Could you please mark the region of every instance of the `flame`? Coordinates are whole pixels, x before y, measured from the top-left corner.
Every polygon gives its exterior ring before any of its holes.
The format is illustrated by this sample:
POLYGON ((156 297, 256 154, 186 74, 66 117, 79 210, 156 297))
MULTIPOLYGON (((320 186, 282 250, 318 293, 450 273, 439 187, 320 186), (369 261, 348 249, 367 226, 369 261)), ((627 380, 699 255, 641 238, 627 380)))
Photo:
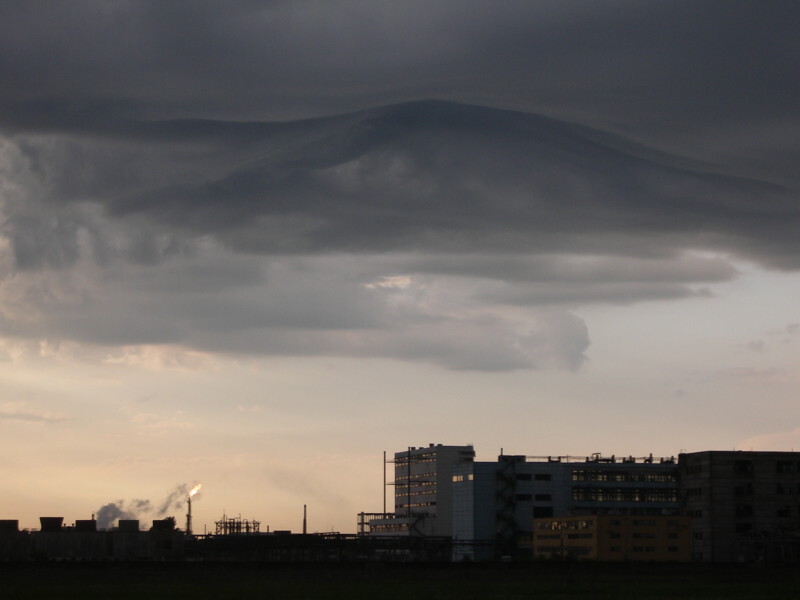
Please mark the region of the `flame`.
POLYGON ((191 489, 188 496, 190 498, 197 494, 201 488, 202 484, 198 483, 191 489))

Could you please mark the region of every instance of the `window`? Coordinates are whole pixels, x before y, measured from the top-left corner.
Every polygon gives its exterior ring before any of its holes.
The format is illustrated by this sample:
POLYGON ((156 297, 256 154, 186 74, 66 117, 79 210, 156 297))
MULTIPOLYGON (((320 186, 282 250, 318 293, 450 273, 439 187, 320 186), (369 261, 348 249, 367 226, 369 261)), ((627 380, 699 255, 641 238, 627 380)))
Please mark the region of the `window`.
POLYGON ((736 460, 733 465, 734 473, 741 475, 752 475, 753 471, 753 465, 752 461, 748 460, 736 460))
POLYGON ((532 499, 532 495, 530 494, 516 494, 515 498, 516 498, 517 501, 531 501, 532 499))
POLYGON ((551 494, 536 494, 535 496, 535 500, 538 501, 544 501, 548 502, 552 500, 552 498, 551 494))
POLYGON ((748 518, 753 516, 753 505, 737 505, 735 508, 735 516, 738 518, 748 518))
POLYGON ((677 502, 677 490, 673 488, 622 488, 600 487, 595 488, 583 487, 573 487, 572 492, 572 500, 580 502, 677 502))
POLYGON ((751 523, 740 523, 736 524, 735 529, 736 533, 747 533, 752 531, 753 529, 753 524, 751 523))
POLYGON ((551 474, 535 474, 535 476, 534 477, 536 481, 551 481, 552 477, 551 478, 551 474))
POLYGON ((635 469, 631 468, 610 470, 611 469, 574 469, 572 472, 572 481, 580 481, 619 482, 645 482, 649 483, 660 482, 677 482, 677 471, 671 468, 669 469, 655 468, 653 465, 645 468, 639 468, 635 469))
POLYGON ((547 518, 553 516, 553 507, 533 507, 533 519, 542 518, 547 518))
POLYGON ((519 481, 530 481, 532 478, 531 474, 519 473, 520 474, 516 474, 516 480, 519 481))
POLYGON ((780 460, 776 462, 776 472, 781 473, 790 473, 794 472, 794 465, 793 461, 784 461, 780 460))

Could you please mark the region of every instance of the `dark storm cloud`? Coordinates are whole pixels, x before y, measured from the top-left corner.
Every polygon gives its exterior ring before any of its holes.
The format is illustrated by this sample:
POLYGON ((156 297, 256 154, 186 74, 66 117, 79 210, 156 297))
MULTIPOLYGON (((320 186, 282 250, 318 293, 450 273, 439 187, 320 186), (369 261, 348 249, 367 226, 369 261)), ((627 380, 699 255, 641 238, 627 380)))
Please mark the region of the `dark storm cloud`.
POLYGON ((74 128, 106 124, 116 116, 205 116, 268 119, 348 112, 352 109, 432 96, 565 116, 648 135, 690 134, 699 128, 705 138, 718 127, 770 121, 796 116, 798 43, 794 30, 800 10, 795 3, 767 0, 757 3, 742 1, 551 1, 504 3, 470 0, 411 1, 402 3, 293 1, 289 2, 47 2, 5 3, 0 12, 0 87, 5 104, 4 122, 30 128, 55 123, 74 128))
POLYGON ((472 0, 402 3, 291 1, 262 2, 34 1, 0 5, 0 179, 5 247, 0 255, 4 294, 0 327, 7 336, 68 338, 97 344, 176 343, 214 351, 375 356, 428 360, 454 368, 525 368, 550 364, 576 369, 590 341, 583 321, 556 307, 707 295, 704 285, 737 275, 725 258, 700 258, 694 251, 729 254, 788 269, 800 267, 798 196, 800 152, 798 4, 788 2, 576 1, 501 3, 472 0), (534 307, 530 323, 518 320, 519 307, 534 307))
MULTIPOLYGON (((114 218, 151 218, 169 231, 192 236, 212 235, 236 251, 256 253, 463 251, 478 247, 486 251, 669 254, 688 246, 736 251, 776 265, 796 267, 800 240, 795 234, 798 209, 795 190, 765 181, 719 173, 706 164, 660 153, 600 132, 528 114, 441 102, 427 101, 374 109, 349 115, 279 125, 200 122, 144 124, 135 141, 24 141, 22 151, 30 160, 30 172, 40 180, 40 199, 57 209, 85 202, 97 204, 114 218)), ((40 238, 50 235, 64 261, 74 257, 78 226, 54 212, 47 220, 48 231, 36 231, 38 220, 27 215, 28 207, 12 212, 9 229, 21 266, 43 262, 29 256, 36 249, 54 253, 40 238)))

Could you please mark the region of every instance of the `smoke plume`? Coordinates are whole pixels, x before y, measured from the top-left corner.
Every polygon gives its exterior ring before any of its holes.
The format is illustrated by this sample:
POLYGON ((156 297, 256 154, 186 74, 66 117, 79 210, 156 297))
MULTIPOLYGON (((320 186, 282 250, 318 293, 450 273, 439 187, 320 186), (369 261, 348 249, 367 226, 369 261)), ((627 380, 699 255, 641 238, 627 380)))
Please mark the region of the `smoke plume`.
POLYGON ((118 500, 116 503, 112 502, 105 505, 96 511, 97 525, 99 529, 110 529, 121 519, 138 519, 142 516, 152 512, 152 504, 147 500, 139 499, 135 499, 126 503, 122 500, 118 500))
POLYGON ((117 525, 120 519, 137 519, 141 521, 163 518, 172 511, 182 509, 193 486, 184 483, 179 484, 160 501, 154 503, 146 499, 120 500, 108 503, 104 505, 96 511, 97 529, 109 529, 117 525))

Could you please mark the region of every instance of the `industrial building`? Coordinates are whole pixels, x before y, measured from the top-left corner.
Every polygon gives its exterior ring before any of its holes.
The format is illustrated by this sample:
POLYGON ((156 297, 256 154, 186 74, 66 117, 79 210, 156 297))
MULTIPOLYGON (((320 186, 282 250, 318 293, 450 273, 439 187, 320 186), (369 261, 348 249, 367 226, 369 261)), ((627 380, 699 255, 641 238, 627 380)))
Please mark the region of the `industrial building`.
POLYGON ((395 453, 389 462, 384 456, 384 491, 393 490, 394 510, 379 513, 360 513, 357 534, 307 534, 304 525, 302 535, 284 531, 260 532, 260 522, 222 515, 214 534, 192 535, 189 498, 185 531, 178 530, 174 517, 155 521, 149 531, 141 531, 137 520, 120 520, 116 528, 98 531, 95 519, 78 520, 66 527, 62 517, 41 517, 39 530, 20 530, 18 520, 0 520, 0 560, 239 560, 262 561, 476 561, 568 558, 609 561, 790 562, 800 562, 800 452, 703 451, 665 458, 624 456, 529 456, 500 454, 496 461, 476 461, 474 447, 431 444, 395 453), (394 481, 386 481, 386 465, 393 465, 394 481))
POLYGON ((224 517, 217 525, 217 534, 193 535, 175 528, 175 518, 156 520, 148 531, 142 531, 137 520, 121 520, 118 527, 107 530, 97 530, 95 520, 76 521, 72 526, 63 526, 63 517, 40 517, 41 527, 37 530, 20 530, 18 520, 0 520, 0 561, 9 562, 40 561, 64 562, 153 561, 163 562, 200 561, 218 562, 224 561, 284 563, 307 562, 401 561, 406 562, 445 562, 451 558, 450 538, 415 536, 378 536, 372 537, 338 533, 294 534, 289 531, 259 532, 258 522, 224 517))
POLYGON ((706 562, 759 561, 797 561, 800 557, 800 452, 781 452, 705 451, 679 455, 679 464, 681 487, 681 511, 692 519, 694 560, 706 562))
POLYGON ((369 515, 362 513, 359 520, 359 532, 374 535, 401 535, 436 537, 453 537, 453 498, 452 475, 456 466, 473 463, 475 452, 471 445, 459 446, 445 446, 441 444, 431 444, 426 447, 411 447, 394 455, 394 509, 393 513, 373 513, 369 515))
POLYGON ((17 519, 0 521, 0 560, 7 560, 140 560, 179 560, 184 558, 185 533, 175 528, 175 520, 171 518, 153 521, 152 527, 147 531, 140 531, 138 520, 120 520, 118 527, 108 531, 98 531, 95 519, 77 520, 72 526, 64 526, 62 517, 40 517, 40 529, 36 531, 20 531, 17 519))
MULTIPOLYGON (((657 521, 681 515, 689 519, 688 535, 691 540, 691 559, 702 562, 765 561, 800 561, 800 453, 788 452, 705 451, 664 458, 592 455, 588 457, 500 455, 494 462, 475 461, 473 447, 432 445, 395 454, 395 513, 360 514, 359 533, 365 535, 452 536, 453 560, 482 560, 528 556, 535 545, 534 522, 555 518, 588 516, 651 517, 657 521)), ((679 560, 687 558, 682 544, 665 546, 679 550, 646 550, 650 560, 679 560)), ((584 520, 601 526, 599 519, 584 520)), ((603 554, 599 547, 591 552, 603 554)), ((636 551, 628 549, 629 558, 636 551)))
POLYGON ((454 523, 453 528, 454 560, 486 560, 503 556, 527 555, 530 550, 534 519, 573 515, 676 515, 678 511, 678 472, 675 458, 631 457, 618 458, 596 454, 589 457, 556 456, 532 457, 517 455, 501 455, 496 462, 477 462, 455 465, 452 478, 454 523))
POLYGON ((691 529, 690 518, 683 516, 660 516, 597 515, 593 516, 559 517, 535 519, 532 543, 533 557, 542 559, 557 558, 563 559, 570 558, 606 561, 668 561, 685 562, 691 559, 691 529))
POLYGON ((678 513, 678 473, 675 458, 631 457, 604 457, 598 454, 587 457, 554 456, 534 457, 501 454, 496 462, 476 462, 474 447, 430 444, 426 447, 412 448, 394 455, 395 481, 389 483, 395 490, 395 513, 360 513, 359 518, 359 534, 368 535, 444 536, 452 539, 454 560, 488 560, 529 554, 531 545, 532 519, 568 515, 608 514, 673 515, 678 513))

